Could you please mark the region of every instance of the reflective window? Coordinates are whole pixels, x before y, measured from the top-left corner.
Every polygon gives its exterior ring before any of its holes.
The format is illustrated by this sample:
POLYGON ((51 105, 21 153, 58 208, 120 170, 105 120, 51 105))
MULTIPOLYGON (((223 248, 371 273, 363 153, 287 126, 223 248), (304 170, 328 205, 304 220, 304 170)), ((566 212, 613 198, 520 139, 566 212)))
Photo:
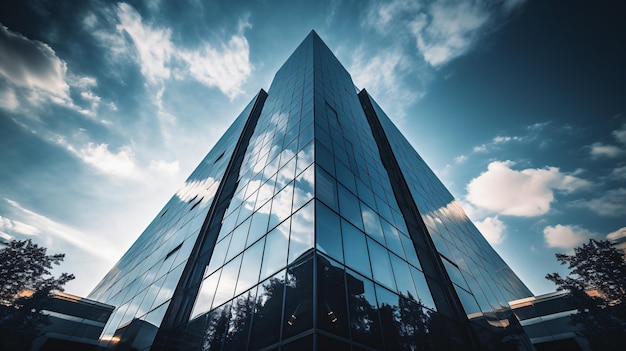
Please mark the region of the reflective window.
POLYGON ((396 285, 394 280, 394 276, 388 253, 388 252, 384 247, 370 239, 368 239, 368 244, 370 259, 372 263, 373 279, 396 291, 396 285))
POLYGON ((349 267, 368 277, 372 276, 368 254, 363 254, 367 252, 366 238, 364 234, 352 225, 342 219, 341 221, 342 235, 344 245, 345 263, 349 267))
POLYGON ((341 231, 340 218, 332 211, 329 208, 318 202, 316 205, 316 241, 317 249, 342 262, 343 262, 343 252, 341 231))
POLYGON ((348 315, 346 301, 346 292, 343 266, 332 261, 322 256, 318 256, 318 269, 317 273, 318 287, 317 295, 318 299, 318 315, 317 320, 318 324, 318 328, 341 336, 348 337, 348 315))
POLYGON ((283 329, 283 338, 287 338, 305 330, 312 328, 313 322, 313 285, 312 258, 307 259, 299 262, 288 268, 286 280, 286 284, 285 307, 283 329))

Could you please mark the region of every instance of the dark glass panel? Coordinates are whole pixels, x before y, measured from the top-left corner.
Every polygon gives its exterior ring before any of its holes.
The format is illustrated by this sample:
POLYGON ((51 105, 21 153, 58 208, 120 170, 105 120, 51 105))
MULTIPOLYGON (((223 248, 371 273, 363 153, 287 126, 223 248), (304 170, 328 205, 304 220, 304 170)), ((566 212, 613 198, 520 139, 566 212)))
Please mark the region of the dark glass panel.
POLYGON ((286 292, 285 307, 283 327, 283 339, 287 338, 305 330, 312 328, 313 306, 312 302, 313 294, 313 285, 312 258, 305 259, 307 260, 297 262, 288 268, 286 282, 286 292))
POLYGON ((369 250, 370 259, 373 264, 372 265, 373 279, 385 285, 393 290, 396 290, 396 286, 392 268, 388 252, 383 246, 368 238, 367 243, 369 250))
POLYGON ((354 225, 361 229, 363 228, 362 217, 359 202, 357 198, 344 187, 340 185, 338 189, 340 209, 340 214, 354 225))
POLYGON ((253 289, 253 291, 245 293, 237 298, 235 298, 231 304, 229 326, 227 330, 224 342, 224 350, 245 350, 248 342, 248 335, 250 330, 251 320, 255 304, 255 297, 256 289, 253 289))
POLYGON ((226 332, 229 326, 230 308, 229 303, 210 312, 207 317, 206 328, 202 337, 202 341, 200 350, 207 351, 220 350, 222 346, 226 332))
POLYGON ((275 343, 279 340, 285 281, 284 278, 285 272, 283 271, 265 281, 258 286, 250 339, 250 349, 259 349, 265 346, 275 343))
POLYGON ((481 312, 479 307, 473 295, 461 288, 455 285, 454 287, 464 308, 466 313, 468 316, 477 313, 481 312))
POLYGON ((338 203, 337 190, 337 184, 334 178, 320 167, 316 167, 316 185, 315 189, 316 193, 316 197, 323 202, 328 206, 337 212, 339 211, 338 203))
POLYGON ((350 344, 322 335, 317 335, 317 349, 320 351, 350 351, 350 344))
POLYGON ((390 254, 395 280, 397 284, 398 290, 402 295, 410 299, 418 300, 418 296, 413 281, 408 263, 405 261, 399 258, 394 254, 390 254))
POLYGON ((405 258, 404 250, 403 249, 399 235, 400 235, 397 229, 392 225, 388 222, 384 220, 381 220, 386 243, 388 249, 392 251, 402 258, 405 258))
POLYGON ((341 232, 340 219, 335 213, 319 202, 316 202, 316 241, 317 249, 342 262, 343 262, 343 253, 341 232))
POLYGON ((466 283, 460 270, 455 266, 447 260, 444 257, 442 260, 449 276, 452 281, 453 282, 462 287, 466 289, 468 289, 466 283))
POLYGON ((366 233, 381 243, 385 244, 382 228, 380 223, 379 216, 369 207, 361 202, 361 211, 364 228, 366 233))
POLYGON ((404 235, 400 234, 400 238, 402 242, 407 261, 416 267, 421 268, 415 249, 415 247, 412 240, 404 235))
POLYGON ((381 346, 382 342, 380 324, 378 312, 374 284, 369 280, 349 270, 346 275, 350 320, 351 334, 354 341, 377 348, 381 346))
POLYGON ((343 266, 328 259, 320 255, 318 257, 318 270, 317 274, 318 286, 317 296, 318 306, 317 328, 345 337, 348 337, 348 318, 346 302, 346 293, 343 266))
POLYGON ((364 275, 371 278, 371 270, 369 258, 367 252, 366 236, 362 232, 346 221, 342 219, 341 221, 343 244, 344 242, 344 252, 346 265, 364 275))
POLYGON ((282 351, 312 351, 313 349, 313 335, 308 335, 304 337, 299 339, 298 339, 283 346, 281 348, 282 351))
POLYGON ((425 277, 423 273, 413 267, 410 267, 413 279, 419 298, 420 303, 427 307, 431 309, 436 310, 433 298, 425 277))

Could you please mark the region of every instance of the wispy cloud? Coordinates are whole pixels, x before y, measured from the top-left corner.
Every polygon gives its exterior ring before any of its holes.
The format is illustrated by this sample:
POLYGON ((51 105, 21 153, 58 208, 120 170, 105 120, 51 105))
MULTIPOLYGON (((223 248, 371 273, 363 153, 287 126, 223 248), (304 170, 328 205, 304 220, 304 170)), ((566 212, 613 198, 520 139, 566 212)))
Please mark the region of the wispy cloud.
MULTIPOLYGON (((205 41, 197 45, 197 49, 192 50, 176 45, 172 40, 172 30, 145 22, 139 13, 132 7, 125 3, 119 3, 116 11, 119 21, 117 28, 118 32, 123 33, 129 36, 136 52, 141 72, 150 84, 155 84, 171 78, 180 80, 185 79, 195 80, 209 87, 216 87, 232 99, 243 92, 242 86, 251 73, 252 67, 249 58, 249 46, 246 38, 243 33, 245 29, 251 27, 245 19, 241 21, 238 32, 227 41, 216 46, 205 41)), ((101 36, 104 40, 109 40, 110 36, 101 36)))
POLYGON ((95 236, 72 227, 55 221, 45 216, 23 207, 17 202, 11 199, 3 198, 16 212, 20 218, 21 222, 14 220, 8 220, 9 223, 13 223, 13 232, 21 234, 32 235, 36 234, 45 242, 50 242, 50 240, 61 240, 89 253, 111 262, 114 258, 119 256, 120 252, 114 247, 95 236), (22 223, 16 227, 16 223, 22 223), (24 226, 23 223, 29 223, 24 226))
POLYGON ((593 159, 604 158, 615 158, 620 156, 625 153, 621 148, 613 145, 607 145, 597 142, 589 146, 591 155, 593 159))
POLYGON ((470 51, 484 33, 501 18, 509 15, 523 4, 524 0, 506 1, 458 1, 448 0, 428 2, 405 0, 392 0, 383 2, 372 2, 369 9, 365 25, 373 27, 377 32, 399 40, 405 40, 406 36, 398 33, 406 33, 415 43, 416 47, 425 61, 434 67, 439 67, 470 51))
POLYGON ((15 220, 1 216, 0 217, 0 235, 4 238, 8 240, 14 239, 16 235, 21 235, 32 236, 37 235, 40 231, 39 229, 31 225, 15 220))
POLYGON ((471 180, 467 186, 466 200, 473 205, 489 212, 504 215, 531 217, 547 213, 555 199, 554 191, 561 191, 567 193, 589 186, 589 182, 570 174, 563 173, 556 167, 546 167, 542 169, 524 169, 520 171, 510 168, 515 164, 510 161, 496 161, 489 164, 488 169, 477 177, 471 180))
POLYGON ((22 108, 31 107, 42 108, 51 103, 71 109, 85 115, 94 116, 100 100, 90 89, 98 83, 92 78, 75 76, 68 72, 68 68, 66 62, 59 58, 55 52, 48 44, 35 40, 31 40, 19 33, 12 31, 0 24, 0 107, 10 111, 16 111, 22 108), (73 100, 70 95, 73 88, 81 97, 85 105, 73 100))
POLYGON ((626 217, 626 188, 619 188, 617 189, 612 189, 605 192, 599 197, 587 200, 577 200, 569 204, 574 207, 586 208, 600 215, 610 217, 626 217))
POLYGON ((606 239, 611 240, 615 240, 626 237, 626 227, 622 227, 622 228, 610 233, 606 236, 606 239))
POLYGON ((548 247, 568 250, 580 245, 591 238, 598 237, 598 234, 590 231, 578 225, 564 225, 558 224, 555 226, 547 226, 543 229, 544 239, 548 247))
POLYGON ((355 84, 361 88, 366 88, 373 97, 386 101, 389 108, 387 109, 392 116, 399 118, 404 117, 404 107, 414 102, 423 96, 424 92, 420 93, 417 89, 408 89, 403 82, 402 77, 410 71, 411 67, 410 62, 399 47, 392 49, 378 52, 372 55, 365 53, 362 46, 352 55, 352 64, 349 68, 355 84))
MULTIPOLYGON (((602 142, 595 142, 589 146, 590 154, 593 159, 608 158, 616 158, 625 155, 626 151, 623 147, 601 143, 602 142)), ((626 124, 623 124, 620 128, 612 131, 611 134, 616 141, 622 145, 626 146, 626 124)))
POLYGON ((616 140, 622 144, 626 145, 626 124, 623 124, 621 128, 613 131, 612 134, 612 135, 616 140))

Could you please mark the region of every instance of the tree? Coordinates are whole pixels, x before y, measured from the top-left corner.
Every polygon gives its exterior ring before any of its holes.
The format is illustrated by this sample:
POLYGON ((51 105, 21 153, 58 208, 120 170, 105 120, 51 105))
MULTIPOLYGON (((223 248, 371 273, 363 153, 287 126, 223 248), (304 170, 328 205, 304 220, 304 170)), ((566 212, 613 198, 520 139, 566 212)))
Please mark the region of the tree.
POLYGON ((579 325, 581 329, 580 334, 586 337, 594 350, 622 350, 624 337, 626 337, 626 262, 622 253, 613 247, 610 241, 598 241, 590 239, 588 243, 574 249, 574 255, 556 254, 557 260, 562 264, 567 264, 571 271, 565 279, 557 273, 548 274, 545 278, 557 284, 557 290, 569 290, 579 312, 572 316, 572 322, 579 325), (589 294, 595 290, 598 294, 589 294))
POLYGON ((65 254, 46 255, 46 247, 41 247, 29 240, 12 240, 7 247, 0 250, 0 350, 28 350, 33 340, 42 334, 40 327, 48 323, 47 316, 41 312, 52 302, 52 291, 63 291, 63 285, 74 278, 73 274, 63 273, 57 278, 53 277, 50 271, 53 265, 59 265, 64 259, 65 254))

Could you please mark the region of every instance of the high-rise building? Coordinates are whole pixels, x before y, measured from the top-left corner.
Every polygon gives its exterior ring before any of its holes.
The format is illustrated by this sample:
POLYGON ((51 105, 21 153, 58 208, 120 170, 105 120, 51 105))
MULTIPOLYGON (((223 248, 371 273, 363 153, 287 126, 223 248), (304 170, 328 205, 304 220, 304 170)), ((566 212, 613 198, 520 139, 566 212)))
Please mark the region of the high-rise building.
POLYGON ((477 350, 532 349, 506 302, 533 295, 483 238, 452 196, 366 91, 358 92, 346 70, 314 31, 310 33, 277 73, 268 92, 259 92, 134 244, 89 296, 117 307, 101 335, 101 345, 115 350, 477 350))

